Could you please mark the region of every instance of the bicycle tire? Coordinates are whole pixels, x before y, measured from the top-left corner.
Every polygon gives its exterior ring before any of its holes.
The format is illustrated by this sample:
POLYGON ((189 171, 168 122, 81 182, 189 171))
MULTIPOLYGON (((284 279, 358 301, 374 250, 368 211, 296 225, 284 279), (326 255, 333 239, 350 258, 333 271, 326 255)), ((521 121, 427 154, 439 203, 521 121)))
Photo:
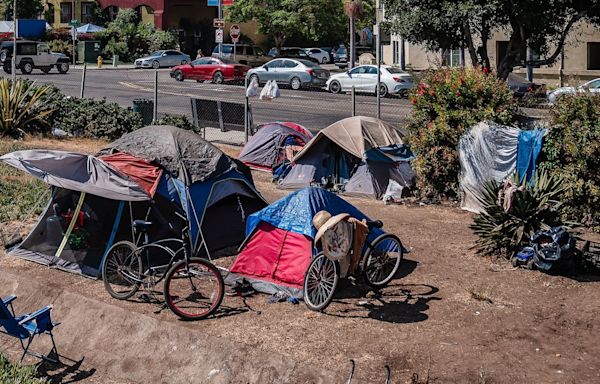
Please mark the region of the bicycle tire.
POLYGON ((392 234, 382 234, 374 240, 368 248, 365 254, 364 259, 363 275, 364 279, 368 285, 375 289, 379 289, 385 287, 393 278, 396 274, 403 258, 404 249, 399 238, 392 234), (386 259, 382 265, 381 263, 382 251, 387 259, 389 253, 393 252, 397 255, 392 263, 387 263, 386 259), (392 267, 387 269, 378 268, 377 274, 370 273, 373 269, 374 262, 378 262, 380 267, 388 265, 392 267))
POLYGON ((102 277, 105 289, 114 299, 125 300, 133 296, 139 290, 139 282, 132 279, 127 275, 134 276, 139 280, 142 274, 142 262, 138 253, 136 253, 137 247, 132 243, 128 241, 121 241, 114 244, 108 251, 102 267, 102 277), (118 291, 115 289, 118 285, 124 287, 124 291, 118 291))
POLYGON ((316 257, 312 259, 307 269, 304 280, 303 293, 305 303, 310 310, 320 312, 327 308, 333 297, 339 281, 339 268, 337 263, 329 259, 321 252, 316 257))
POLYGON ((188 261, 182 260, 173 265, 166 275, 163 290, 165 301, 170 310, 179 317, 185 320, 198 320, 206 318, 215 312, 221 304, 224 294, 224 281, 219 271, 213 264, 206 260, 198 258, 193 258, 188 261), (209 285, 208 295, 198 291, 199 283, 203 284, 202 288, 209 285), (197 299, 207 299, 207 302, 201 302, 197 299), (196 306, 201 310, 195 311, 196 306))

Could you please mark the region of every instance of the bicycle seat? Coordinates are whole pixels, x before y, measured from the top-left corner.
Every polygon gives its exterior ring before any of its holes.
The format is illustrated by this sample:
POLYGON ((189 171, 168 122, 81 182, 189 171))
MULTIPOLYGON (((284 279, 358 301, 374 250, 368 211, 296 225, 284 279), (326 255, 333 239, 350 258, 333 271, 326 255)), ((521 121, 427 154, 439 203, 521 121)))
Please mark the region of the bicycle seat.
POLYGON ((367 225, 369 229, 378 228, 382 228, 383 226, 383 222, 380 220, 376 220, 374 221, 367 221, 367 225))
POLYGON ((152 226, 152 222, 148 222, 144 220, 134 220, 133 225, 136 231, 143 232, 145 232, 152 226))

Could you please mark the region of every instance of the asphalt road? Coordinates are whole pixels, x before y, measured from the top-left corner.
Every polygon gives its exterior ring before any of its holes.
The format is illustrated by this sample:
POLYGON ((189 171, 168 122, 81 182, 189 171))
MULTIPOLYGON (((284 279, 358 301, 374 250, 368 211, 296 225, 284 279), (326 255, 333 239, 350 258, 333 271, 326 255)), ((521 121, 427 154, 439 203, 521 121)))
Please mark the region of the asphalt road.
MULTIPOLYGON (((270 101, 263 101, 252 97, 251 102, 254 123, 259 124, 271 121, 291 121, 301 124, 314 131, 321 129, 338 120, 352 115, 352 99, 350 94, 335 95, 321 90, 301 90, 281 89, 281 97, 270 101)), ((116 102, 123 106, 131 106, 134 99, 141 98, 153 99, 155 71, 151 70, 121 69, 88 69, 86 74, 84 97, 101 98, 116 102)), ((190 97, 239 102, 243 102, 245 97, 244 87, 240 85, 218 85, 187 80, 179 83, 169 77, 169 70, 165 69, 158 72, 158 114, 181 114, 191 117, 190 97)), ((52 83, 69 96, 79 97, 82 79, 82 69, 72 68, 67 74, 63 75, 53 72, 46 74, 36 70, 27 77, 39 83, 52 83)), ((400 125, 412 109, 408 100, 395 97, 383 98, 381 104, 381 117, 390 123, 400 125)), ((356 95, 356 115, 376 116, 376 97, 371 95, 356 95)))

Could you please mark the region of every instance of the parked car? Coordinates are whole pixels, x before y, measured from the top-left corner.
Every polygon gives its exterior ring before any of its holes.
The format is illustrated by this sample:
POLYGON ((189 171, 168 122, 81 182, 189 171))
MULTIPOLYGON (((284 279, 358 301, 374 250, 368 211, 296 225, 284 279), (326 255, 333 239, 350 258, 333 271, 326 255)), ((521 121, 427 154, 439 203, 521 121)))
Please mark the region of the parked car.
POLYGON ((276 58, 285 58, 300 59, 309 60, 318 64, 321 62, 318 59, 311 57, 305 49, 297 47, 283 47, 279 50, 275 49, 277 48, 272 48, 269 52, 270 56, 276 58))
POLYGON ((529 94, 530 95, 538 94, 543 96, 546 92, 546 88, 545 84, 542 84, 530 82, 526 79, 514 73, 510 73, 506 81, 507 84, 512 91, 514 96, 519 98, 529 94))
MULTIPOLYGON (((61 53, 51 52, 48 44, 44 42, 28 41, 20 39, 17 43, 15 62, 15 68, 20 69, 23 74, 30 74, 35 69, 39 69, 45 73, 49 73, 53 67, 57 68, 58 72, 64 74, 68 72, 70 60, 69 57, 61 53)), ((14 49, 13 41, 5 41, 0 46, 0 62, 5 72, 10 74, 12 71, 12 60, 14 49)))
POLYGON ((171 67, 177 65, 188 64, 191 60, 190 56, 181 52, 173 50, 160 50, 154 52, 147 56, 135 60, 135 68, 152 68, 157 69, 161 67, 171 67))
POLYGON ((329 63, 333 63, 334 62, 335 48, 327 47, 322 47, 318 48, 321 49, 329 54, 329 63))
MULTIPOLYGON (((350 53, 345 46, 341 45, 336 52, 334 59, 335 65, 341 68, 345 68, 348 64, 348 60, 350 53)), ((355 64, 358 63, 359 56, 364 53, 370 53, 374 55, 373 48, 368 46, 355 46, 355 64)))
POLYGON ((210 57, 205 57, 192 61, 191 63, 173 67, 169 75, 178 81, 183 81, 186 79, 190 79, 198 81, 211 81, 216 84, 221 84, 225 82, 236 81, 243 81, 250 67, 228 59, 222 59, 210 57))
MULTIPOLYGON (((236 61, 242 64, 254 67, 267 63, 271 58, 265 55, 264 51, 259 47, 254 46, 247 44, 236 44, 235 49, 235 56, 234 53, 234 44, 222 44, 221 58, 223 58, 236 61)), ((219 58, 219 47, 217 44, 212 53, 212 57, 219 58)))
POLYGON ((574 87, 561 87, 554 90, 550 92, 548 92, 547 96, 549 104, 554 104, 559 96, 565 94, 571 94, 579 92, 583 92, 600 93, 600 78, 596 78, 587 82, 576 88, 574 87))
POLYGON ((316 59, 318 63, 325 64, 329 63, 330 61, 330 54, 326 51, 320 48, 309 48, 304 51, 310 56, 310 57, 316 59))
MULTIPOLYGON (((337 93, 350 91, 354 85, 356 92, 376 93, 377 85, 377 66, 373 65, 361 65, 342 73, 336 74, 330 77, 326 84, 327 90, 333 93, 337 93)), ((389 94, 405 96, 414 85, 411 75, 403 71, 398 68, 387 65, 381 65, 380 90, 380 95, 383 97, 389 94)))
POLYGON ((329 71, 323 69, 313 62, 305 59, 297 59, 279 58, 270 61, 266 64, 248 71, 247 75, 250 81, 256 79, 259 84, 265 83, 270 80, 274 80, 278 83, 288 85, 295 90, 305 87, 323 87, 329 77, 329 71))

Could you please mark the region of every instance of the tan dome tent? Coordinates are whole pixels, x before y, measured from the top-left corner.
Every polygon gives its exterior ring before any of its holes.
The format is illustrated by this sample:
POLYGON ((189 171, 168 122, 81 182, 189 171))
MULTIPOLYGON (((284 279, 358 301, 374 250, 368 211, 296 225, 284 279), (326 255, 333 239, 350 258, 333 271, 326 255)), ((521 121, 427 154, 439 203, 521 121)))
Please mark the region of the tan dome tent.
POLYGON ((391 193, 396 197, 402 194, 402 190, 413 185, 414 174, 409 162, 414 157, 403 141, 403 132, 383 121, 375 118, 358 116, 341 120, 320 131, 293 159, 293 167, 287 176, 281 181, 280 188, 297 189, 317 184, 348 195, 378 198, 391 193))

